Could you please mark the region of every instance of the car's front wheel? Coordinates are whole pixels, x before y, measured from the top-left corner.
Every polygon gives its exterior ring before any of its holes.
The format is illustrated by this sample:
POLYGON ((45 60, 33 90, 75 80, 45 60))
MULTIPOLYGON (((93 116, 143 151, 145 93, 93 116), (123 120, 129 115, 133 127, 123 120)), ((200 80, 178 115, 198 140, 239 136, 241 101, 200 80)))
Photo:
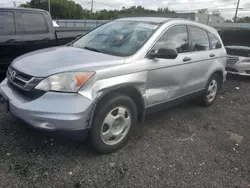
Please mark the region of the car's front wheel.
POLYGON ((132 128, 136 125, 137 121, 137 109, 135 104, 131 98, 125 95, 117 93, 113 93, 100 102, 97 108, 94 118, 91 130, 91 141, 93 146, 95 150, 101 153, 110 153, 116 151, 122 147, 127 141, 131 132, 132 128))

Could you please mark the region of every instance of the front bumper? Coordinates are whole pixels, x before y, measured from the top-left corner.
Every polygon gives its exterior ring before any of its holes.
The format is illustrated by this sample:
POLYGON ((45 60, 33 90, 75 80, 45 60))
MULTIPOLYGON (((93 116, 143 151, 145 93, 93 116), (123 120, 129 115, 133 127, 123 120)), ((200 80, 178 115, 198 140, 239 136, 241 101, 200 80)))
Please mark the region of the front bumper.
POLYGON ((238 62, 240 63, 231 64, 227 64, 226 71, 231 74, 245 76, 250 76, 250 63, 242 63, 238 62))
POLYGON ((32 101, 28 101, 22 98, 18 94, 11 90, 7 83, 7 78, 0 84, 0 93, 3 97, 7 99, 9 104, 9 111, 15 116, 19 118, 35 128, 46 130, 71 131, 78 131, 87 130, 89 127, 89 122, 93 105, 92 101, 79 94, 75 93, 70 93, 48 92, 37 99, 32 101))

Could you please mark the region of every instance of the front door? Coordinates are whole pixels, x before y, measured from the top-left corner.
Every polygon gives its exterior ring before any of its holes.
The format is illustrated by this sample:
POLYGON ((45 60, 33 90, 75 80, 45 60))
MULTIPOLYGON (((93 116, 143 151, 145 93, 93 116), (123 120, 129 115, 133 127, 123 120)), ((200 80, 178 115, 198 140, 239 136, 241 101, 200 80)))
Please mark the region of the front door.
POLYGON ((186 25, 178 25, 170 28, 165 32, 163 34, 154 46, 152 50, 157 51, 161 48, 165 48, 176 49, 178 53, 177 58, 173 59, 159 59, 161 58, 153 59, 148 59, 150 69, 148 72, 148 84, 147 86, 148 90, 148 94, 147 107, 153 106, 159 104, 176 99, 190 92, 189 86, 191 74, 190 66, 193 62, 190 56, 190 47, 188 34, 186 25))

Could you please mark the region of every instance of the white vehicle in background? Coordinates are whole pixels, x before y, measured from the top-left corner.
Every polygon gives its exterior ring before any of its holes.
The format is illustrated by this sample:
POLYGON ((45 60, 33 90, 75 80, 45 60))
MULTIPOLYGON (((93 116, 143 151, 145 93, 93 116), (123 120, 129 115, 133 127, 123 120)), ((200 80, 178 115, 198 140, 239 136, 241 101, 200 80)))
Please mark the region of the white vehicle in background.
POLYGON ((226 29, 222 30, 219 32, 224 44, 227 51, 227 64, 226 71, 231 74, 246 76, 250 76, 250 30, 248 29, 239 28, 236 28, 232 29, 226 29))
POLYGON ((230 46, 226 46, 226 48, 228 56, 227 66, 226 69, 228 73, 233 74, 244 76, 250 76, 250 47, 244 45, 244 46, 237 45, 234 45, 230 46))

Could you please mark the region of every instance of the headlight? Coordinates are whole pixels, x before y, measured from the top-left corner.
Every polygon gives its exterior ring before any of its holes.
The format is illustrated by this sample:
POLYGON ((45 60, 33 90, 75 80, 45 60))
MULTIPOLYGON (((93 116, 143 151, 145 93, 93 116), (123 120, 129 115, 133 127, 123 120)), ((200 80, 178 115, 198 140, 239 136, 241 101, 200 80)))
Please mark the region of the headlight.
POLYGON ((71 92, 77 92, 94 74, 94 72, 64 72, 66 73, 61 73, 50 76, 41 81, 35 88, 36 89, 46 91, 52 91, 71 92))
POLYGON ((250 59, 248 58, 249 59, 244 59, 240 62, 246 63, 250 63, 250 59))

